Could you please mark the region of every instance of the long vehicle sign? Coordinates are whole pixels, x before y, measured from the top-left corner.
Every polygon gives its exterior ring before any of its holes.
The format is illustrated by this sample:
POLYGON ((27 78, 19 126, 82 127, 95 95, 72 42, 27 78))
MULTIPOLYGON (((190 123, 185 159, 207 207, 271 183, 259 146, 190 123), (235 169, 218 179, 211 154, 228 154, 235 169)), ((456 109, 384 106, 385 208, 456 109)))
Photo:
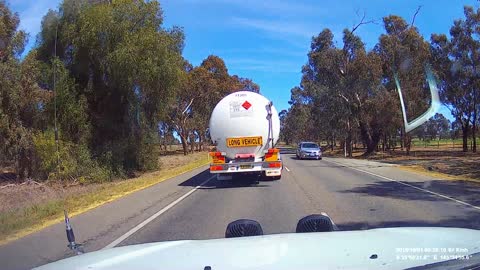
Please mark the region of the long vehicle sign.
POLYGON ((226 143, 227 143, 227 147, 231 148, 236 147, 243 147, 256 146, 260 146, 263 144, 262 137, 260 136, 256 137, 251 137, 231 138, 227 138, 226 143))

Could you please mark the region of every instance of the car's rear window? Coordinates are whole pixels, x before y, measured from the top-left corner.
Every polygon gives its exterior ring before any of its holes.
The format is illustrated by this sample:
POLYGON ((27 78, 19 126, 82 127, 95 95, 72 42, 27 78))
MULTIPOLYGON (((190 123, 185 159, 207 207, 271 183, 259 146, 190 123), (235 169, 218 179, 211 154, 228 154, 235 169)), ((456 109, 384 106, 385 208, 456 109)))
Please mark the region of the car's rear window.
POLYGON ((316 144, 312 143, 304 143, 303 145, 302 143, 302 148, 318 148, 320 147, 316 144))

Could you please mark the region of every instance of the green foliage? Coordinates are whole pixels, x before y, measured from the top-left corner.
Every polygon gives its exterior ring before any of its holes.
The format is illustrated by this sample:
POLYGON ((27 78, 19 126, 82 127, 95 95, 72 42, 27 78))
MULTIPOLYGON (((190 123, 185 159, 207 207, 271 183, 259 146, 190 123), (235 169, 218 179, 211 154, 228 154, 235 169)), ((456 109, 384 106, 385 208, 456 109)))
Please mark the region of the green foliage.
POLYGON ((239 77, 237 75, 233 75, 232 78, 233 84, 234 86, 233 87, 235 91, 249 91, 259 93, 260 91, 260 86, 251 80, 251 79, 239 77))
POLYGON ((139 152, 137 156, 138 160, 137 163, 141 164, 140 171, 149 171, 154 170, 159 168, 159 162, 158 158, 160 155, 160 149, 158 148, 159 140, 157 134, 153 133, 149 133, 143 136, 141 143, 140 141, 138 148, 137 146, 139 152))
POLYGON ((159 143, 170 144, 174 142, 174 131, 181 135, 186 154, 187 144, 203 143, 208 140, 207 130, 209 117, 216 103, 227 94, 238 90, 259 91, 259 86, 247 78, 229 75, 224 61, 216 56, 208 56, 199 67, 190 67, 181 55, 184 45, 183 29, 175 26, 170 29, 163 28, 163 12, 158 1, 119 0, 115 1, 62 0, 58 10, 49 10, 43 17, 35 48, 22 60, 18 59, 26 41, 26 33, 17 30, 19 23, 18 15, 11 12, 4 1, 0 2, 0 165, 13 166, 20 178, 33 177, 52 180, 78 180, 82 182, 108 181, 112 176, 123 177, 135 171, 145 171, 158 169, 159 143), (55 128, 59 139, 58 156, 55 142, 55 128))
POLYGON ((26 33, 17 30, 19 23, 18 15, 12 13, 7 7, 4 1, 0 1, 0 165, 5 164, 13 167, 18 175, 23 178, 31 176, 33 171, 31 165, 31 150, 32 146, 31 135, 31 128, 35 127, 39 110, 37 104, 42 101, 42 96, 36 83, 38 72, 36 68, 35 51, 31 52, 21 63, 18 58, 23 49, 26 40, 26 33))
POLYGON ((54 134, 51 130, 42 133, 38 133, 33 136, 33 142, 38 164, 37 172, 42 176, 54 180, 78 180, 82 183, 102 182, 111 180, 112 174, 107 168, 101 166, 95 161, 91 159, 91 155, 88 149, 84 146, 62 141, 59 142, 57 155, 54 134))
POLYGON ((416 28, 410 26, 400 17, 391 15, 384 18, 385 33, 379 37, 379 42, 372 51, 367 51, 360 37, 354 33, 361 23, 350 30, 346 28, 343 32, 342 47, 337 47, 332 32, 325 28, 318 36, 313 37, 307 63, 302 70, 303 75, 300 86, 291 90, 290 110, 282 115, 283 121, 282 136, 294 142, 301 140, 326 140, 333 144, 338 140, 345 144, 348 154, 352 155, 352 143, 355 137, 366 145, 366 156, 374 151, 381 140, 387 141, 386 137, 398 135, 402 122, 395 85, 394 77, 398 76, 405 94, 409 118, 416 117, 428 107, 428 101, 425 86, 425 65, 430 57, 428 44, 423 39, 416 28))
POLYGON ((22 53, 26 42, 27 36, 25 32, 17 30, 20 22, 18 14, 11 12, 8 7, 4 0, 0 0, 0 62, 3 62, 10 58, 17 57, 22 53))
POLYGON ((54 61, 58 74, 57 91, 57 106, 59 110, 60 135, 62 139, 78 143, 88 143, 97 159, 121 176, 125 172, 156 167, 149 163, 152 156, 156 154, 152 147, 144 147, 141 142, 145 141, 145 135, 156 131, 159 122, 165 118, 165 114, 175 95, 181 78, 183 60, 181 56, 183 45, 183 32, 177 26, 169 30, 162 28, 163 19, 161 7, 157 1, 137 1, 127 0, 95 3, 71 1, 64 0, 58 12, 49 12, 43 19, 39 47, 40 59, 48 64, 52 59, 53 39, 58 35, 57 55, 66 68, 54 61))
MULTIPOLYGON (((209 141, 207 132, 210 116, 215 106, 222 98, 231 93, 237 91, 249 91, 260 92, 259 86, 249 79, 239 77, 235 75, 231 76, 228 72, 225 62, 218 56, 211 55, 202 61, 200 66, 194 67, 189 63, 185 61, 180 83, 175 102, 171 105, 168 120, 163 123, 164 127, 161 129, 169 128, 175 131, 180 137, 183 149, 185 155, 189 152, 188 147, 189 142, 192 151, 195 142, 201 148, 204 142, 209 141)), ((165 130, 160 131, 165 133, 165 130)))
POLYGON ((463 151, 468 151, 468 134, 471 132, 473 139, 473 151, 476 152, 476 133, 480 110, 480 93, 479 89, 480 81, 477 70, 480 69, 480 64, 478 60, 480 56, 480 42, 479 38, 480 30, 478 26, 480 22, 480 8, 475 9, 465 5, 464 10, 465 19, 455 20, 450 30, 450 39, 444 34, 432 34, 431 39, 431 49, 433 57, 433 64, 439 77, 442 81, 440 89, 440 97, 443 103, 449 106, 452 113, 462 130, 463 140, 463 151))
POLYGON ((451 124, 449 120, 441 114, 437 113, 423 125, 415 129, 412 134, 423 140, 440 139, 444 139, 450 137, 450 128, 451 124))
POLYGON ((88 117, 88 104, 85 96, 79 92, 73 78, 69 75, 68 71, 58 58, 52 60, 54 65, 43 65, 43 71, 47 77, 43 79, 48 83, 51 83, 51 97, 45 105, 45 115, 47 115, 46 123, 52 125, 55 120, 55 103, 56 105, 57 123, 61 140, 68 141, 78 144, 84 144, 88 143, 90 139, 91 127, 88 117), (52 80, 54 72, 56 77, 55 87, 52 80))

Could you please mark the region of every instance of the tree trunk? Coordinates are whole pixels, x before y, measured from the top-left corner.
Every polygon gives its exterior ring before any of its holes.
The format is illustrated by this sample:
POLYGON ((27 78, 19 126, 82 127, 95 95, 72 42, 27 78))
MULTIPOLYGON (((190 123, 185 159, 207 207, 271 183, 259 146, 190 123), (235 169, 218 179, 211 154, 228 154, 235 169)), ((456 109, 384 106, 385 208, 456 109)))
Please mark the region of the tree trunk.
POLYGON ((378 132, 373 132, 373 134, 369 131, 365 123, 361 122, 360 123, 360 134, 363 140, 366 145, 366 150, 363 156, 367 156, 371 154, 376 151, 381 138, 381 135, 378 130, 378 132))
POLYGON ((410 155, 411 145, 412 138, 409 134, 405 134, 404 137, 404 144, 406 151, 406 155, 410 155))
POLYGON ((336 147, 336 137, 334 133, 333 135, 333 145, 332 149, 333 151, 333 147, 336 147))
POLYGON ((403 151, 404 149, 404 134, 403 129, 401 129, 400 140, 400 147, 401 149, 399 150, 403 151))
POLYGON ((367 143, 367 149, 365 155, 369 155, 373 153, 377 150, 378 145, 380 141, 380 136, 378 135, 373 135, 375 136, 371 136, 371 138, 367 143))
POLYGON ((346 139, 345 144, 347 155, 348 157, 352 157, 353 156, 352 145, 352 139, 351 132, 348 133, 350 134, 348 134, 346 139))
POLYGON ((382 146, 382 151, 385 152, 387 147, 386 145, 387 143, 387 137, 385 133, 383 137, 382 141, 383 139, 382 146))
POLYGON ((475 131, 474 129, 472 134, 473 140, 473 147, 472 152, 476 153, 476 136, 475 131))
POLYGON ((347 135, 345 143, 347 145, 345 145, 348 156, 348 157, 352 157, 353 156, 352 151, 352 129, 350 124, 350 120, 348 120, 347 123, 347 135))
POLYGON ((181 134, 180 137, 183 150, 185 156, 186 155, 188 154, 188 149, 187 140, 185 134, 181 134))
POLYGON ((476 113, 474 113, 472 129, 472 152, 476 153, 476 120, 477 116, 476 118, 476 113))
POLYGON ((194 146, 195 151, 199 152, 199 143, 200 145, 199 133, 200 132, 196 131, 192 133, 192 135, 194 146), (198 137, 198 142, 196 142, 196 141, 198 137))
POLYGON ((198 150, 201 151, 203 150, 203 134, 199 133, 199 137, 198 150))
POLYGON ((462 131, 463 147, 463 152, 468 152, 468 134, 469 126, 467 123, 466 125, 462 125, 462 131))
POLYGON ((193 132, 192 132, 189 137, 190 143, 190 152, 193 153, 194 151, 195 142, 195 138, 194 138, 195 136, 193 132))

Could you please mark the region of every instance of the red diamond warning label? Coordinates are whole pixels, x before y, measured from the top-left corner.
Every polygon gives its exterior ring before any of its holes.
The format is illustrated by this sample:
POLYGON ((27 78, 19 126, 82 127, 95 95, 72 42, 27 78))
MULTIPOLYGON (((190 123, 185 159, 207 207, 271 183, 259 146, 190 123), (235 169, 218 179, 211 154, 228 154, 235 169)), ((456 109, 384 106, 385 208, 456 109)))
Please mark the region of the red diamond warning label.
POLYGON ((230 109, 230 117, 234 118, 237 117, 249 117, 253 116, 255 112, 254 111, 255 108, 250 102, 242 100, 234 100, 229 103, 230 109))
POLYGON ((245 101, 242 105, 242 107, 246 109, 247 111, 252 105, 247 101, 245 101))

